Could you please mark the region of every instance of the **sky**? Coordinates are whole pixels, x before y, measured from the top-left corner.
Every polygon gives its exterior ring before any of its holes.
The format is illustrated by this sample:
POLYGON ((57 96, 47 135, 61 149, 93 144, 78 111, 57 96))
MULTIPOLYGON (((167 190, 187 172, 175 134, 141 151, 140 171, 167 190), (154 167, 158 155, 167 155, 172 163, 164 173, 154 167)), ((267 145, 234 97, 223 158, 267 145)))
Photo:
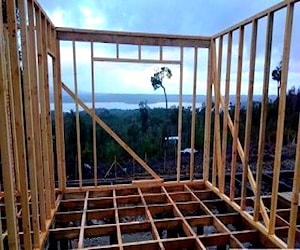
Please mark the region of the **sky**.
MULTIPOLYGON (((66 0, 60 1, 38 0, 55 26, 103 30, 154 33, 211 36, 279 2, 279 0, 250 1, 232 0, 163 0, 66 0)), ((96 62, 95 67, 95 84, 96 92, 111 93, 144 93, 153 94, 154 92, 150 82, 150 78, 158 67, 165 66, 170 67, 173 73, 173 78, 164 82, 168 93, 178 94, 179 84, 179 65, 161 65, 114 63, 104 63, 96 62)), ((77 74, 78 87, 79 91, 90 91, 91 80, 90 65, 90 43, 76 43, 76 61, 78 70, 77 74)), ((275 17, 271 69, 275 68, 281 60, 283 39, 284 12, 280 12, 275 17)), ((69 56, 72 51, 71 42, 62 42, 61 46, 62 68, 62 79, 70 88, 74 90, 73 63, 73 58, 69 56)), ((299 49, 300 39, 296 33, 292 46, 289 80, 288 88, 294 85, 298 88, 300 83, 300 66, 299 49)), ((263 37, 265 25, 263 20, 259 30, 255 82, 255 94, 261 94, 264 51, 263 37)), ((187 48, 184 52, 184 68, 183 72, 184 94, 192 94, 193 78, 193 50, 187 48)), ((205 94, 206 84, 207 50, 200 50, 198 60, 197 94, 205 94)), ((250 39, 251 30, 245 30, 245 45, 244 49, 245 55, 243 64, 242 93, 246 94, 249 61, 250 39)), ((108 55, 113 52, 112 47, 105 45, 95 45, 95 54, 108 55)), ((120 50, 127 58, 137 54, 136 46, 122 46, 120 50)), ((179 51, 172 48, 166 48, 164 56, 175 59, 179 58, 179 51)), ((145 48, 142 53, 148 58, 155 58, 158 52, 157 48, 145 48)), ((233 67, 236 67, 238 40, 233 39, 233 67)), ((276 82, 270 80, 270 94, 277 94, 276 82)), ((300 15, 299 6, 296 7, 294 20, 299 20, 300 15)), ((235 78, 233 73, 231 88, 231 93, 235 92, 234 85, 235 78)), ((225 81, 225 69, 222 69, 222 80, 225 81)), ((161 90, 155 90, 162 95, 161 90)), ((225 39, 224 48, 226 43, 225 39)))

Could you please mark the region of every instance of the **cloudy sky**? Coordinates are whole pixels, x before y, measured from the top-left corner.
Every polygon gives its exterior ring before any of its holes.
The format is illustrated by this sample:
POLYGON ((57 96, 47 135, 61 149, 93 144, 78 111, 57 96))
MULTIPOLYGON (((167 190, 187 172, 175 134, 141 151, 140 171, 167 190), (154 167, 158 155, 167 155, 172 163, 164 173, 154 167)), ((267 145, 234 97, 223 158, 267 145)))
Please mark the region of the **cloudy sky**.
MULTIPOLYGON (((278 0, 251 1, 231 0, 147 0, 67 0, 59 1, 39 0, 39 2, 55 25, 57 26, 104 30, 174 34, 189 35, 202 35, 209 36, 214 34, 281 1, 278 0)), ((95 63, 95 69, 96 91, 110 93, 145 93, 152 94, 153 90, 149 80, 155 69, 162 65, 148 65, 104 63, 95 63)), ((90 65, 90 44, 76 44, 79 91, 89 91, 90 87, 86 82, 91 80, 90 65)), ((274 42, 271 67, 275 67, 281 59, 282 41, 284 22, 284 13, 280 13, 275 17, 274 42)), ((71 44, 66 42, 61 44, 62 64, 62 78, 71 88, 74 84, 72 69, 72 58, 68 57, 72 49, 71 44)), ((192 69, 193 61, 193 51, 185 50, 184 85, 184 92, 191 94, 193 75, 192 69)), ((262 82, 263 61, 264 49, 263 36, 261 36, 261 43, 258 39, 256 87, 255 94, 260 94, 262 82)), ((299 87, 300 56, 291 58, 289 85, 299 87)), ((172 65, 172 71, 174 76, 165 83, 168 93, 178 93, 179 67, 172 65)), ((205 94, 206 72, 199 70, 197 81, 198 85, 204 87, 198 87, 198 94, 205 94)), ((198 64, 205 64, 207 60, 207 51, 199 51, 198 64)), ((250 49, 249 35, 251 30, 246 31, 244 52, 250 49)), ((166 50, 165 54, 176 59, 179 55, 178 51, 166 50)), ((95 53, 110 53, 110 48, 103 47, 99 49, 95 48, 95 53)), ((271 81, 270 88, 270 94, 276 94, 276 83, 271 81)), ((157 52, 154 48, 144 51, 150 57, 157 52)), ((295 19, 299 21, 300 13, 298 5, 295 12, 295 19)), ((260 33, 265 34, 265 25, 262 23, 260 33)), ((130 56, 131 47, 122 50, 130 56)), ((232 46, 235 52, 237 48, 237 38, 232 46)), ((245 69, 250 58, 245 57, 245 69)), ((298 48, 292 45, 292 50, 300 52, 298 48)), ((243 75, 247 76, 247 69, 243 70, 243 75)), ((246 80, 243 84, 245 90, 247 84, 246 80)), ((222 74, 222 79, 225 74, 225 68, 222 74)), ((298 47, 300 42, 298 38, 298 47)))

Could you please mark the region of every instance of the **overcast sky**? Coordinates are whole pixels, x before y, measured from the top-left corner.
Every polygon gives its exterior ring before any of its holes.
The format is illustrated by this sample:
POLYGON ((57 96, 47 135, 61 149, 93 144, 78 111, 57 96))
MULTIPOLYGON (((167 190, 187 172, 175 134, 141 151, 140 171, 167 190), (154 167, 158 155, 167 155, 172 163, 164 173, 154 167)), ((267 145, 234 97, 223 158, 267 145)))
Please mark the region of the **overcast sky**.
MULTIPOLYGON (((281 1, 278 0, 251 1, 231 0, 151 0, 65 0, 59 1, 39 0, 39 2, 55 25, 59 26, 90 29, 137 32, 194 35, 212 35, 281 1)), ((153 94, 153 90, 149 80, 155 68, 162 65, 123 65, 95 63, 96 92, 145 93, 153 94)), ((89 44, 77 44, 76 49, 78 65, 82 72, 78 72, 78 82, 80 90, 87 90, 91 89, 84 82, 90 79, 89 44)), ((271 67, 275 67, 281 59, 282 49, 282 27, 284 27, 284 15, 279 14, 275 23, 280 31, 274 38, 274 47, 272 53, 273 57, 271 67)), ((190 95, 193 77, 191 64, 187 61, 193 58, 192 51, 186 50, 185 55, 186 64, 184 71, 184 83, 188 86, 183 90, 190 95)), ((62 78, 70 87, 74 84, 72 76, 72 58, 63 58, 62 78)), ((299 74, 300 70, 299 55, 298 58, 292 58, 293 62, 291 66, 290 86, 294 85, 299 86, 299 74)), ((171 66, 175 78, 165 83, 169 93, 178 93, 179 66, 171 66)), ((259 58, 263 58, 264 43, 258 41, 257 72, 263 72, 263 63, 259 63, 259 58)), ((203 87, 198 88, 198 94, 205 94, 206 74, 200 70, 198 78, 198 84, 203 87)), ((72 51, 69 43, 64 43, 62 47, 62 58, 72 51)), ((257 81, 256 94, 260 94, 262 82, 262 77, 257 73, 257 81)), ((206 51, 199 51, 199 63, 205 63, 207 59, 206 51)), ((270 94, 276 94, 276 83, 271 81, 270 94)), ((246 31, 245 51, 249 50, 250 43, 247 39, 247 29, 246 31)), ((180 54, 175 51, 169 51, 170 56, 174 54, 180 54)), ((130 53, 130 49, 126 48, 123 53, 130 53)), ((295 16, 299 17, 299 11, 295 10, 295 16)), ((236 40, 232 48, 237 49, 236 40)), ((102 52, 110 49, 98 48, 102 52)), ((298 47, 293 49, 299 52, 299 39, 298 47)), ((245 66, 249 62, 246 55, 245 66)), ((151 50, 146 52, 151 57, 151 50)), ((246 69, 243 74, 248 74, 246 69)), ((242 84, 246 86, 248 82, 242 84)), ((263 28, 260 32, 264 33, 263 28)))

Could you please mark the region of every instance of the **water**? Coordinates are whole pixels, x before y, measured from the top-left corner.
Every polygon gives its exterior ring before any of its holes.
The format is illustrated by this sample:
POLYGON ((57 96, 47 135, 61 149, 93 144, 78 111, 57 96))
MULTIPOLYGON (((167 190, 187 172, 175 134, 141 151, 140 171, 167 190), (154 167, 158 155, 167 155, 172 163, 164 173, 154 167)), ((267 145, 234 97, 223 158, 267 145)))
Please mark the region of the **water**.
MULTIPOLYGON (((139 109, 139 105, 138 104, 134 104, 122 102, 95 102, 95 108, 98 109, 98 108, 111 109, 130 110, 139 109)), ((69 112, 70 110, 74 110, 75 112, 76 106, 75 108, 75 103, 63 103, 63 112, 69 112)), ((165 102, 157 102, 156 103, 146 104, 151 108, 165 108, 165 102)), ((169 102, 168 104, 168 108, 178 107, 179 103, 177 102, 169 102)), ((186 108, 192 106, 192 103, 186 102, 182 102, 182 106, 186 108)), ((88 108, 92 109, 92 102, 86 102, 85 104, 88 108)), ((196 108, 200 108, 202 107, 202 103, 196 103, 196 108)), ((54 111, 54 103, 50 103, 50 109, 54 111)), ((78 106, 80 112, 84 109, 79 105, 78 106)))

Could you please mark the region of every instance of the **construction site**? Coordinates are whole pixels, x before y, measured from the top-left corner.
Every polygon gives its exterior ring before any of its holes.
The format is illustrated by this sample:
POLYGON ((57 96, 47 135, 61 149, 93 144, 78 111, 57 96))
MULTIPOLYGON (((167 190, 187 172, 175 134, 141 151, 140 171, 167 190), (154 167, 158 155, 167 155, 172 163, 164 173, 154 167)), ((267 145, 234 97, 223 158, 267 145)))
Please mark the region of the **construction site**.
POLYGON ((290 169, 282 169, 282 156, 284 140, 286 100, 291 60, 294 48, 299 46, 300 3, 296 0, 286 0, 212 36, 194 36, 125 32, 56 27, 36 0, 8 1, 3 3, 0 10, 0 111, 1 167, 2 173, 0 181, 0 249, 169 249, 300 248, 300 117, 299 112, 290 169), (144 155, 140 155, 96 113, 95 100, 95 67, 100 63, 114 63, 118 68, 120 63, 167 65, 173 65, 178 71, 178 111, 174 171, 172 177, 158 173, 144 155), (271 65, 274 30, 278 15, 283 15, 281 76, 272 166, 266 170, 264 164, 271 65), (102 142, 95 139, 99 127, 144 171, 117 181, 111 176, 107 179, 110 170, 119 166, 116 158, 108 172, 100 178, 99 161, 96 148, 102 142), (66 169, 65 132, 63 99, 66 95, 73 100, 75 109, 76 151, 76 180, 69 181, 66 169), (88 179, 83 173, 80 120, 79 112, 84 112, 91 120, 92 159, 91 174, 88 179), (197 95, 204 86, 206 91, 205 111, 204 148, 201 152, 201 162, 196 164, 195 153, 196 101, 197 95), (91 86, 91 106, 79 96, 78 61, 80 43, 86 45, 90 78, 85 84, 91 86), (192 55, 192 100, 190 127, 183 127, 183 92, 186 54, 192 55), (259 123, 259 130, 256 136, 257 152, 250 152, 253 141, 251 132, 253 120, 252 110, 255 105, 254 96, 256 67, 259 62, 263 65, 259 123), (183 169, 182 154, 182 131, 190 128, 189 162, 183 169), (241 96, 242 83, 247 90, 246 114, 242 141, 240 128, 241 96), (72 69, 71 82, 64 82, 62 78, 62 62, 72 69), (112 48, 113 53, 101 55, 96 48, 103 45, 112 48), (135 49, 135 57, 128 57, 123 49, 125 45, 135 49), (197 79, 205 71, 206 85, 201 87, 197 79), (258 59, 257 46, 264 46, 263 60, 258 59), (156 57, 146 57, 148 47, 157 52, 156 57), (234 106, 234 114, 230 114, 229 105, 234 106), (205 64, 201 59, 203 53, 207 55, 205 64), (169 56, 170 51, 176 50, 176 56, 169 56), (68 46, 68 53, 62 53, 64 46, 68 46), (246 57, 248 64, 243 66, 246 57))

